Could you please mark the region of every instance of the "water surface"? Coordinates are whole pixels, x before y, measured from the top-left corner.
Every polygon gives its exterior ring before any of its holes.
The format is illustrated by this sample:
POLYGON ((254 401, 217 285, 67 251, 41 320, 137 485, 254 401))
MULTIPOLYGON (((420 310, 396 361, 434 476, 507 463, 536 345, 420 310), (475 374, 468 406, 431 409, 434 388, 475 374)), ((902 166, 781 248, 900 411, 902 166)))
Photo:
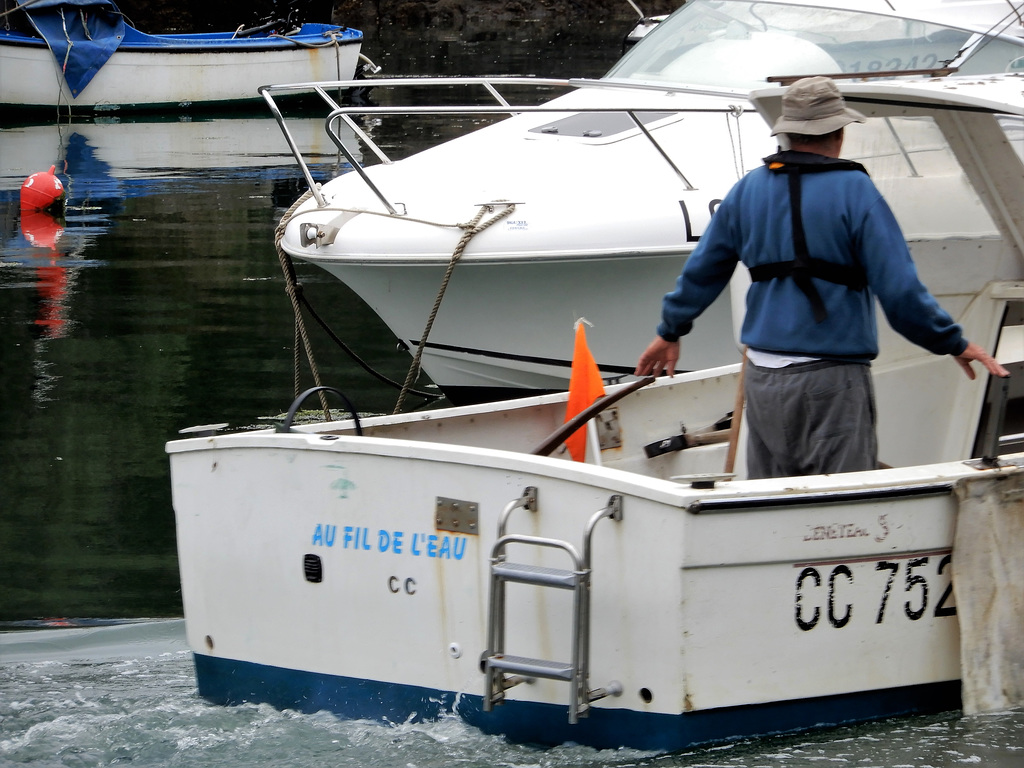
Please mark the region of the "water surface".
MULTIPOLYGON (((274 225, 303 187, 274 121, 259 115, 240 119, 186 117, 137 121, 126 119, 35 125, 0 125, 0 548, 0 641, 0 765, 86 766, 128 763, 150 766, 364 766, 438 768, 445 766, 665 766, 859 766, 941 768, 972 764, 1000 768, 1024 765, 1024 713, 962 718, 957 714, 898 720, 804 736, 759 740, 672 756, 565 746, 547 751, 507 744, 450 720, 421 725, 344 722, 326 714, 303 715, 256 705, 217 708, 199 699, 183 629, 165 442, 190 425, 226 422, 236 427, 263 423, 287 410, 293 395, 293 320, 272 240, 274 225), (54 164, 70 194, 61 235, 50 221, 21 217, 16 194, 25 176, 54 164)), ((600 75, 616 58, 619 31, 554 42, 521 32, 512 42, 406 41, 374 57, 393 74, 475 74, 600 75)), ((351 292, 316 268, 297 265, 306 291, 339 336, 382 376, 402 382, 410 359, 383 324, 351 292)), ((343 390, 363 413, 390 413, 398 392, 331 347, 323 332, 313 331, 324 381, 343 390)), ((441 121, 418 126, 368 125, 388 151, 400 153, 430 144, 460 126, 441 121)), ((346 163, 311 117, 294 128, 320 179, 345 171, 346 163)))

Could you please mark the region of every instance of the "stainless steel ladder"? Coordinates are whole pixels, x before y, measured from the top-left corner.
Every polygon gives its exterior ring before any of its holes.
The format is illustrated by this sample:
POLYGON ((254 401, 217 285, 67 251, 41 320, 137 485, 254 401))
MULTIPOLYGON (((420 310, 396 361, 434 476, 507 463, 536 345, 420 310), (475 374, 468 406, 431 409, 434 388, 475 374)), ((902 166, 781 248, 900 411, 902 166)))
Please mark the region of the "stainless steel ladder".
POLYGON ((618 683, 610 683, 604 688, 589 690, 589 672, 591 541, 594 528, 605 517, 619 522, 622 518, 622 497, 613 494, 605 507, 590 517, 584 530, 582 554, 569 542, 549 538, 506 533, 507 521, 514 509, 523 508, 532 512, 537 512, 537 489, 531 486, 526 488, 521 496, 508 504, 500 515, 497 542, 492 546, 488 627, 488 648, 483 655, 486 689, 483 709, 489 711, 504 700, 507 689, 537 677, 568 682, 571 687, 568 718, 570 725, 587 715, 592 701, 622 692, 618 683), (571 658, 566 662, 511 655, 505 652, 505 589, 508 582, 573 591, 571 658), (572 566, 569 570, 507 562, 505 551, 509 544, 561 549, 569 556, 572 566))

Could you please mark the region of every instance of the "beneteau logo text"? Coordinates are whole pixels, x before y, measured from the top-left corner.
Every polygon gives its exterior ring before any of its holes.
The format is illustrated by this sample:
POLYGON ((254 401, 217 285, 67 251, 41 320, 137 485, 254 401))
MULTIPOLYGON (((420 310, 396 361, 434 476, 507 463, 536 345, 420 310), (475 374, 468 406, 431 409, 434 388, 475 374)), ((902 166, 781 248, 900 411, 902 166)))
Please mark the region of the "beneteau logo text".
MULTIPOLYGON (((804 541, 811 541, 854 538, 864 538, 872 536, 872 532, 853 523, 835 523, 827 525, 808 526, 808 531, 803 538, 804 541)), ((875 541, 880 542, 887 538, 889 531, 886 515, 880 515, 878 521, 880 533, 874 535, 875 541)))
POLYGON ((812 526, 809 531, 804 537, 805 541, 832 539, 854 538, 867 537, 871 535, 866 529, 859 527, 851 523, 843 523, 839 524, 835 524, 816 526, 812 526))

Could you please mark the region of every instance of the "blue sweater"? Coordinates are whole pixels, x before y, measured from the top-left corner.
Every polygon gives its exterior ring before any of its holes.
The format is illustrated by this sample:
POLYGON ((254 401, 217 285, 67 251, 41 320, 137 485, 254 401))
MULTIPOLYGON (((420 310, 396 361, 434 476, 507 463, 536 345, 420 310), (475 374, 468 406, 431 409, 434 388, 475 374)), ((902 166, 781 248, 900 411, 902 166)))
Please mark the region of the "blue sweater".
MULTIPOLYGON (((816 324, 810 301, 789 276, 753 283, 748 291, 741 341, 754 349, 832 359, 867 362, 879 354, 873 299, 876 295, 890 325, 904 337, 936 354, 961 354, 967 345, 960 328, 930 294, 919 279, 900 228, 886 202, 866 173, 842 170, 802 174, 802 217, 810 256, 847 265, 860 265, 866 274, 868 289, 859 291, 814 277, 814 282, 827 310, 827 318, 816 324)), ((670 342, 691 331, 693 322, 726 287, 738 260, 749 266, 794 259, 787 174, 771 172, 763 166, 747 174, 728 192, 677 280, 676 289, 664 297, 662 319, 656 333, 670 342)))

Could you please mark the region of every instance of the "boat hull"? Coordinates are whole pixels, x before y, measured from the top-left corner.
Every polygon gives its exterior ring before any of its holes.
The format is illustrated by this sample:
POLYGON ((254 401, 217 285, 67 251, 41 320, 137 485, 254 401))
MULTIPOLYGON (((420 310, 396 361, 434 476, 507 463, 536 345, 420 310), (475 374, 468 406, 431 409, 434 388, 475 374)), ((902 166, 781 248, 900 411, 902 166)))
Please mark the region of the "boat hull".
MULTIPOLYGON (((571 367, 569 334, 539 333, 539 329, 572 329, 575 318, 584 317, 596 330, 590 334, 590 346, 605 381, 616 382, 634 373, 636 353, 654 334, 651 307, 658 307, 666 288, 672 286, 689 254, 675 249, 659 254, 624 254, 597 259, 551 259, 526 262, 489 262, 467 259, 455 270, 423 350, 421 365, 453 404, 469 404, 516 396, 565 390, 571 367)), ((356 292, 384 321, 398 338, 413 351, 419 345, 424 327, 445 275, 444 265, 414 267, 390 263, 357 264, 326 260, 317 263, 356 292)), ((732 364, 740 359, 729 294, 723 294, 707 311, 686 342, 679 369, 708 368, 732 364)))
MULTIPOLYGON (((561 422, 566 395, 365 420, 361 438, 345 423, 287 433, 265 432, 195 438, 168 444, 187 632, 202 695, 218 702, 263 701, 279 706, 394 722, 458 715, 475 726, 522 742, 675 750, 692 745, 956 706, 959 681, 959 630, 951 581, 956 484, 980 471, 960 462, 815 478, 739 481, 701 488, 684 479, 721 470, 726 445, 710 444, 645 459, 642 449, 679 425, 712 425, 733 406, 738 366, 665 380, 620 402, 615 421, 621 445, 603 450, 604 467, 533 455, 529 449, 561 422), (588 689, 613 693, 593 701, 575 724, 569 716, 566 684, 542 678, 510 689, 485 712, 486 677, 480 666, 491 651, 492 560, 505 516, 508 532, 570 543, 578 552, 589 520, 617 498, 622 517, 595 523, 589 572, 588 689), (515 505, 531 488, 536 497, 535 512, 515 505), (451 509, 475 510, 470 517, 451 517, 451 509)), ((571 644, 571 594, 517 583, 507 591, 503 652, 541 659, 561 659, 571 644)), ((526 548, 515 558, 541 568, 564 568, 561 552, 526 548)))
POLYGON ((599 749, 615 749, 626 743, 637 749, 665 752, 679 751, 694 746, 725 742, 753 734, 778 734, 811 730, 890 717, 951 711, 960 708, 960 681, 954 681, 767 705, 673 715, 644 713, 623 709, 599 709, 575 726, 567 725, 563 706, 515 701, 488 713, 482 710, 482 696, 327 675, 217 658, 196 652, 195 661, 200 695, 215 704, 232 705, 256 702, 309 713, 327 711, 347 719, 370 719, 384 723, 422 722, 455 716, 486 733, 503 736, 518 743, 562 744, 575 741, 599 749))
MULTIPOLYGON (((349 33, 335 44, 315 48, 288 44, 251 45, 246 49, 215 48, 205 51, 197 44, 188 49, 132 48, 125 44, 114 53, 77 97, 72 95, 49 48, 43 43, 33 44, 0 33, 0 107, 34 111, 59 107, 78 113, 201 108, 228 109, 247 104, 258 106, 263 104, 258 87, 277 82, 350 79, 356 74, 362 35, 349 33)), ((317 36, 316 40, 321 46, 325 39, 317 36)))

